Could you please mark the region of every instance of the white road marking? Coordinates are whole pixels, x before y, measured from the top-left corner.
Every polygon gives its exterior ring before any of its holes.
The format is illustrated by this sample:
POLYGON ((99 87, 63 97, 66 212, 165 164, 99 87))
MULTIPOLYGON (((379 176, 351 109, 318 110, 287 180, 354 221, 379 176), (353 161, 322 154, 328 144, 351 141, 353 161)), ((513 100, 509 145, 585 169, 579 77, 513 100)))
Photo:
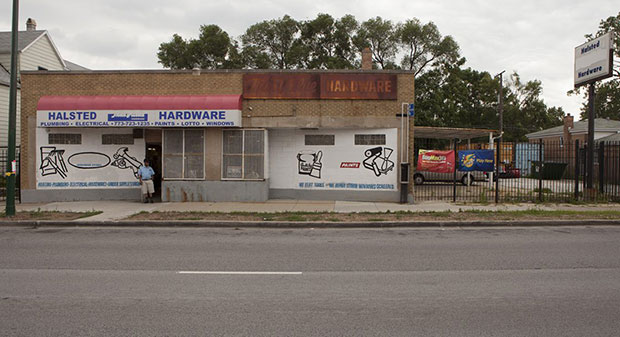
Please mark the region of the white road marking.
POLYGON ((199 274, 222 275, 302 275, 302 272, 292 272, 270 271, 177 271, 178 274, 199 274))

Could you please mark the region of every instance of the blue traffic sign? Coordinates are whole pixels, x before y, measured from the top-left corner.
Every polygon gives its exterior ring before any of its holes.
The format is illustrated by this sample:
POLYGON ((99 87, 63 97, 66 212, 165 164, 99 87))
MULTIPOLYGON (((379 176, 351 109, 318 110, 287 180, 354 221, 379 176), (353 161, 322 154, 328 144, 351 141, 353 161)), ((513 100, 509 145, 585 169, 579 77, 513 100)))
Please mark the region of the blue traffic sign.
POLYGON ((408 113, 410 117, 413 117, 415 115, 414 104, 412 103, 408 105, 408 113))

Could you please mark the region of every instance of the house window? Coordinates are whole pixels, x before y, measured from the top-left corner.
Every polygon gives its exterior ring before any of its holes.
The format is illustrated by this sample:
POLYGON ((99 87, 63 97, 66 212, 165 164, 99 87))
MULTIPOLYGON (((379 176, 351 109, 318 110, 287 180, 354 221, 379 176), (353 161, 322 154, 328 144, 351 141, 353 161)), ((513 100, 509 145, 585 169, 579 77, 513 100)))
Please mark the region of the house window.
POLYGON ((305 135, 305 145, 335 145, 335 135, 305 135))
POLYGON ((355 137, 355 145, 385 145, 386 143, 386 135, 384 134, 356 134, 355 137))
POLYGON ((134 135, 132 134, 103 134, 102 137, 102 145, 133 145, 134 143, 134 135))
POLYGON ((81 134, 76 134, 54 133, 50 133, 48 136, 48 144, 80 144, 82 143, 81 134))
POLYGON ((223 130, 223 146, 222 179, 242 179, 253 180, 264 179, 264 160, 265 138, 264 130, 223 130))
POLYGON ((163 151, 163 177, 169 179, 186 179, 191 180, 200 179, 204 179, 204 130, 201 129, 197 130, 164 130, 163 151))

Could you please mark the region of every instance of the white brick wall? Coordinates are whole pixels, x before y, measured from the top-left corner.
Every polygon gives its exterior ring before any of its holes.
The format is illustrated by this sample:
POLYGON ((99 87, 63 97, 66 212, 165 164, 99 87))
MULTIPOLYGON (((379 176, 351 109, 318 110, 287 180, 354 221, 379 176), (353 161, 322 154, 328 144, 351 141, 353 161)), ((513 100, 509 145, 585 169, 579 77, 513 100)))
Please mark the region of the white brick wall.
POLYGON ((269 154, 270 188, 275 189, 349 190, 397 190, 397 142, 397 129, 334 129, 312 130, 289 129, 287 130, 270 130, 269 154), (311 175, 299 173, 299 165, 298 154, 302 153, 302 159, 313 160, 319 151, 323 154, 320 163, 320 178, 316 177, 319 171, 317 168, 311 175), (308 146, 303 143, 305 134, 335 134, 335 145, 308 146), (354 145, 354 134, 386 134, 386 145, 354 145), (379 172, 382 168, 387 168, 393 165, 391 170, 377 174, 372 170, 364 166, 365 161, 370 165, 376 162, 379 172), (365 154, 367 150, 380 147, 382 152, 381 156, 368 158, 365 154), (341 168, 341 163, 356 163, 360 166, 356 168, 341 168), (389 157, 385 161, 383 153, 388 153, 389 157))

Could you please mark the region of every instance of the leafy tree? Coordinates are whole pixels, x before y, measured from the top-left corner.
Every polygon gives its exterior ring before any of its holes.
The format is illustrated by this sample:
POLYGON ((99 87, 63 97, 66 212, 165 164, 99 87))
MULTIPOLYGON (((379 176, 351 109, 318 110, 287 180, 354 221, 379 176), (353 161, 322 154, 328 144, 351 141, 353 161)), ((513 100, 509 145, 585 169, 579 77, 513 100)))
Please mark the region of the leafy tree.
POLYGON ((511 141, 526 141, 525 134, 542 130, 562 124, 564 113, 562 108, 554 107, 548 108, 541 97, 543 89, 541 80, 531 80, 524 83, 515 71, 510 77, 507 84, 504 103, 504 140, 511 141))
POLYGON ((160 44, 159 50, 157 54, 159 61, 164 67, 174 69, 192 69, 194 65, 193 62, 193 57, 188 53, 189 43, 177 34, 174 34, 170 42, 160 44))
POLYGON ((378 16, 365 21, 361 24, 354 38, 353 42, 359 51, 367 47, 371 50, 374 63, 378 64, 383 69, 394 69, 398 66, 393 62, 398 49, 398 39, 396 33, 397 27, 389 20, 384 20, 378 16))
POLYGON ((496 101, 497 89, 496 83, 487 72, 480 72, 470 68, 464 69, 460 67, 465 60, 461 60, 458 64, 441 68, 435 68, 421 75, 416 82, 416 98, 417 106, 416 124, 421 125, 455 127, 490 128, 497 119, 494 105, 496 101))
POLYGON ((299 50, 304 54, 299 58, 303 61, 300 67, 308 69, 350 69, 356 66, 355 61, 356 51, 352 43, 352 37, 359 26, 355 18, 351 15, 346 15, 338 21, 328 14, 318 14, 315 19, 301 23, 301 45, 299 50))
MULTIPOLYGON (((497 110, 497 101, 499 85, 498 79, 494 78, 487 72, 474 70, 470 68, 462 69, 463 58, 457 64, 432 69, 420 75, 416 83, 416 125, 474 128, 499 129, 499 118, 497 110)), ((561 108, 548 108, 542 99, 542 82, 535 80, 523 83, 518 74, 513 72, 503 92, 504 100, 503 122, 504 126, 504 141, 522 141, 526 140, 525 134, 554 126, 561 125, 564 113, 561 108)))
POLYGON ((200 28, 200 34, 198 39, 185 40, 176 33, 170 42, 160 44, 158 55, 159 61, 164 67, 168 67, 172 69, 191 69, 196 66, 205 69, 214 69, 237 66, 238 60, 231 60, 229 56, 237 55, 236 45, 231 40, 228 34, 216 25, 202 25, 200 28))
POLYGON ((459 52, 459 47, 455 40, 450 36, 442 37, 436 25, 432 22, 422 25, 418 19, 414 18, 406 21, 405 23, 399 26, 396 32, 397 39, 405 54, 401 62, 402 68, 414 71, 417 77, 428 65, 438 65, 442 63, 456 63, 460 57, 459 52))
POLYGON ((286 15, 279 19, 263 21, 253 25, 248 28, 241 38, 243 46, 243 52, 249 60, 249 65, 261 68, 291 69, 300 63, 301 45, 299 41, 299 37, 300 23, 286 15))

